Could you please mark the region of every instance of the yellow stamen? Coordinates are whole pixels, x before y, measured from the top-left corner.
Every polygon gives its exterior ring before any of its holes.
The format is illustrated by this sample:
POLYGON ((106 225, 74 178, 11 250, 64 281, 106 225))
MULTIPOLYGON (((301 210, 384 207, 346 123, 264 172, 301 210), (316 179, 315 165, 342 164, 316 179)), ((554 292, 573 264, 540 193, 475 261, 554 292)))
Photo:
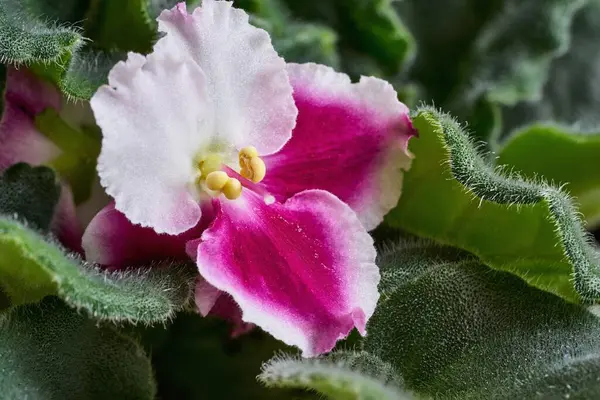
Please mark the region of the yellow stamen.
POLYGON ((235 200, 241 196, 242 188, 241 182, 235 178, 229 178, 225 184, 221 191, 227 199, 231 200, 235 200))
POLYGON ((240 161, 242 157, 245 158, 250 159, 258 156, 258 152, 256 148, 252 146, 249 146, 242 148, 239 153, 240 161))
POLYGON ((227 183, 230 177, 223 171, 214 171, 209 173, 206 177, 206 187, 211 190, 216 191, 221 191, 227 183))
POLYGON ((242 149, 239 154, 240 174, 244 177, 257 183, 263 180, 266 174, 266 166, 263 160, 259 157, 256 148, 249 146, 242 149))

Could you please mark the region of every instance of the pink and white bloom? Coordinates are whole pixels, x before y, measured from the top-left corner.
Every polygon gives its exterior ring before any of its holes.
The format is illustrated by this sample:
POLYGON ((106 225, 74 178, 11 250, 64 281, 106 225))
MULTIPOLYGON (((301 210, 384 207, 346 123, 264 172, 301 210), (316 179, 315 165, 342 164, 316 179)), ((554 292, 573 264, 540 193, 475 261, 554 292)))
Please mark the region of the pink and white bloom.
MULTIPOLYGON (((399 199, 403 169, 411 165, 406 143, 414 133, 407 110, 389 84, 376 78, 363 78, 353 85, 348 77, 320 64, 286 64, 276 53, 266 32, 249 24, 247 14, 225 1, 206 0, 190 15, 183 2, 159 16, 159 30, 165 33, 149 56, 130 53, 127 61, 117 64, 109 75, 109 84, 99 89, 92 99, 92 109, 104 135, 98 166, 101 183, 115 200, 113 212, 121 213, 133 224, 152 229, 158 238, 185 237, 188 254, 195 260, 203 279, 195 296, 201 313, 207 314, 225 292, 233 298, 241 310, 243 321, 255 324, 285 342, 300 348, 306 357, 329 351, 355 327, 363 334, 378 300, 379 273, 375 261, 376 252, 367 230, 375 227, 399 199)), ((102 258, 104 253, 121 252, 113 247, 120 231, 111 228, 104 215, 97 216, 84 235, 84 247, 90 259, 102 258)))

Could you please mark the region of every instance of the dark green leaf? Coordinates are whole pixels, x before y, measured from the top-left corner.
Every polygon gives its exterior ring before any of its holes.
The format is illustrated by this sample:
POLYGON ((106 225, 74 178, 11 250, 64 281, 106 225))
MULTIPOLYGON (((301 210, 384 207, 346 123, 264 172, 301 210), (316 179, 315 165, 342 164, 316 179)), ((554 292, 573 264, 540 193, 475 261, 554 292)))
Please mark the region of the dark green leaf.
POLYGON ((36 229, 47 231, 49 227, 61 192, 61 188, 52 170, 46 167, 32 167, 27 164, 19 163, 5 170, 0 177, 0 214, 13 215, 29 224, 36 229))
POLYGON ((40 305, 22 306, 0 317, 0 390, 3 399, 14 400, 20 399, 43 400, 116 399, 154 400, 155 390, 150 362, 139 345, 129 338, 106 326, 98 326, 96 321, 90 320, 62 304, 57 299, 49 298, 40 305))
POLYGON ((582 227, 576 210, 565 193, 547 184, 529 182, 517 177, 507 175, 487 163, 478 153, 471 140, 459 124, 449 116, 427 107, 413 120, 420 134, 418 139, 412 140, 409 147, 415 158, 411 170, 404 175, 403 195, 397 208, 388 215, 387 222, 414 234, 426 237, 470 251, 480 257, 484 263, 495 269, 509 271, 521 277, 533 286, 558 294, 572 301, 600 299, 600 258, 596 249, 590 245, 582 227))
POLYGON ((401 373, 407 386, 420 394, 439 399, 591 399, 600 396, 600 384, 597 378, 600 370, 600 320, 580 306, 568 303, 556 296, 529 286, 524 281, 509 273, 489 269, 472 257, 459 255, 455 250, 437 247, 427 242, 413 242, 388 249, 381 254, 378 261, 382 275, 383 292, 379 306, 368 324, 369 334, 364 341, 365 349, 391 363, 401 373))

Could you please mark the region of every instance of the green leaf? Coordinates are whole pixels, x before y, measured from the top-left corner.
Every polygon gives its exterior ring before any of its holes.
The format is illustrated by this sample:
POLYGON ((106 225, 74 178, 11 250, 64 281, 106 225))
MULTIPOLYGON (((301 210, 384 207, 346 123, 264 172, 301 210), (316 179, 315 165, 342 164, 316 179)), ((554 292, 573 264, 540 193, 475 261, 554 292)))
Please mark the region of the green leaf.
POLYGON ((70 309, 54 298, 48 298, 39 305, 22 306, 0 317, 0 390, 4 399, 27 399, 38 400, 60 399, 64 400, 89 399, 154 399, 155 389, 150 361, 139 345, 129 338, 106 326, 98 326, 96 321, 90 320, 70 309))
POLYGON ((59 5, 59 1, 46 2, 37 0, 0 0, 0 61, 17 64, 44 63, 57 63, 65 57, 74 53, 83 45, 84 40, 78 29, 68 25, 64 21, 48 20, 48 18, 55 18, 55 14, 64 14, 60 17, 65 17, 68 12, 58 12, 59 10, 66 11, 67 7, 59 7, 53 11, 51 5, 59 5), (52 14, 48 15, 49 10, 52 14))
POLYGON ((600 298, 600 268, 598 251, 590 245, 582 227, 576 210, 565 193, 547 184, 530 182, 504 173, 490 165, 479 155, 471 140, 459 124, 448 115, 426 107, 413 119, 420 135, 418 139, 412 140, 409 147, 415 158, 411 170, 404 175, 403 195, 398 206, 386 218, 388 223, 414 234, 458 247, 474 253, 487 265, 493 268, 513 272, 534 286, 557 294, 571 301, 591 301, 600 298))
POLYGON ((580 134, 569 129, 551 125, 535 124, 515 133, 503 144, 498 154, 498 163, 506 165, 523 176, 533 178, 540 176, 557 184, 565 184, 563 188, 571 194, 576 200, 588 226, 597 226, 600 222, 600 135, 580 134))
POLYGON ((413 242, 385 250, 378 259, 383 287, 380 303, 367 328, 369 333, 364 342, 365 350, 392 364, 404 379, 407 387, 422 395, 440 399, 591 399, 600 397, 600 384, 597 378, 600 370, 600 320, 581 306, 568 303, 558 297, 527 285, 524 281, 510 273, 489 269, 473 257, 459 255, 456 250, 434 246, 430 242, 413 242))
POLYGON ((596 131, 599 122, 598 113, 600 106, 600 87, 596 84, 600 79, 600 48, 596 45, 600 39, 600 0, 588 0, 585 5, 576 15, 571 30, 572 39, 569 51, 553 63, 550 75, 544 89, 543 96, 534 102, 520 104, 505 111, 504 121, 507 128, 505 133, 510 133, 514 128, 518 128, 536 121, 554 121, 561 124, 572 125, 579 130, 589 130, 596 131))
POLYGON ((483 94, 493 102, 510 105, 523 100, 539 99, 553 60, 567 51, 569 44, 571 23, 574 15, 584 4, 585 0, 547 0, 543 2, 536 0, 513 0, 507 2, 494 18, 489 21, 479 34, 473 45, 469 70, 466 74, 466 82, 456 91, 462 99, 475 100, 483 94))
POLYGON ((298 17, 330 26, 339 34, 339 45, 342 52, 346 57, 342 58, 342 66, 344 70, 354 74, 370 74, 375 71, 357 70, 356 60, 365 57, 373 60, 384 75, 391 76, 401 71, 412 59, 414 55, 414 40, 393 8, 391 0, 331 0, 315 2, 301 2, 293 0, 283 0, 297 18, 298 17))
POLYGON ((187 306, 191 296, 195 276, 195 272, 185 266, 177 265, 167 262, 143 269, 111 272, 101 270, 65 253, 59 244, 43 237, 19 223, 8 218, 0 218, 0 278, 1 286, 14 305, 37 301, 47 295, 56 294, 71 306, 85 311, 96 318, 114 321, 140 322, 147 324, 166 321, 172 318, 177 311, 187 306))
POLYGON ((326 396, 330 399, 349 400, 386 400, 397 400, 413 398, 398 389, 397 374, 391 366, 378 358, 365 352, 356 353, 352 352, 338 352, 319 359, 305 359, 287 356, 278 356, 263 365, 262 372, 257 378, 268 387, 297 388, 309 389, 326 396))
POLYGON ((550 0, 542 2, 535 0, 492 0, 483 2, 476 0, 454 0, 434 1, 407 0, 395 3, 396 8, 415 36, 419 49, 416 61, 410 72, 410 79, 424 87, 423 101, 440 105, 462 119, 468 121, 475 135, 490 142, 492 149, 501 131, 501 116, 498 104, 512 104, 525 100, 539 99, 550 71, 552 62, 566 52, 569 46, 570 30, 575 13, 582 8, 586 0, 550 0))
POLYGON ((60 186, 52 170, 46 167, 32 167, 27 164, 19 163, 5 170, 0 177, 0 214, 13 215, 22 220, 26 221, 34 228, 44 231, 48 231, 61 191, 60 186))
MULTIPOLYGON (((181 313, 167 331, 167 338, 163 340, 160 346, 154 347, 152 351, 157 379, 160 383, 159 394, 160 398, 203 399, 236 399, 277 400, 289 398, 289 392, 281 389, 269 390, 262 386, 255 378, 260 372, 261 364, 269 359, 278 351, 292 349, 257 329, 236 339, 230 338, 229 329, 225 321, 209 317, 205 318, 197 314, 185 314, 181 313)), ((306 398, 307 396, 302 393, 290 398, 306 398)))

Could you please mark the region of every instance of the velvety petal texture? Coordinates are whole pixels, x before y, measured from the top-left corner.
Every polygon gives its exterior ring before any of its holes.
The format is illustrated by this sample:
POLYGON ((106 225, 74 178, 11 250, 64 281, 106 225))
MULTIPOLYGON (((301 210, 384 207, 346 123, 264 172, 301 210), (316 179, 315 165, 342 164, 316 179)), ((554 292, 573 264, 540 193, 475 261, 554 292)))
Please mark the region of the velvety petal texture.
POLYGON ((197 151, 206 143, 207 135, 202 132, 206 117, 205 111, 208 103, 204 75, 196 64, 181 62, 154 54, 146 57, 130 53, 127 61, 118 63, 109 74, 109 85, 101 87, 92 98, 91 103, 97 122, 103 132, 102 149, 98 161, 98 170, 102 185, 115 200, 116 209, 123 212, 133 223, 151 227, 158 233, 179 234, 195 226, 201 218, 201 210, 193 189, 195 176, 194 159, 197 151))
POLYGON ((213 225, 202 234, 200 241, 188 243, 188 249, 196 246, 196 258, 200 273, 206 281, 218 289, 229 293, 241 308, 244 321, 255 324, 288 344, 298 346, 305 356, 312 356, 331 350, 338 339, 346 337, 354 326, 364 335, 366 322, 373 312, 379 296, 377 289, 379 274, 375 261, 376 254, 372 240, 352 210, 333 195, 321 190, 310 190, 295 195, 283 204, 275 203, 266 205, 262 197, 249 191, 244 191, 242 197, 235 201, 221 201, 213 225))
POLYGON ((198 238, 211 221, 212 211, 212 205, 205 203, 203 207, 203 216, 200 222, 193 228, 179 235, 158 234, 150 228, 132 224, 122 213, 115 209, 113 202, 103 209, 92 219, 85 231, 82 239, 86 260, 114 268, 120 268, 145 264, 155 260, 170 258, 183 260, 188 258, 186 252, 186 241, 198 238))
POLYGON ((412 157, 407 149, 408 140, 416 133, 409 118, 407 107, 397 99, 397 94, 390 84, 377 78, 362 77, 360 82, 352 84, 348 76, 323 65, 311 64, 288 64, 287 68, 294 91, 294 97, 299 113, 297 123, 290 141, 277 153, 263 158, 267 167, 267 174, 262 184, 281 202, 305 189, 322 189, 334 194, 356 211, 363 225, 369 230, 373 229, 383 220, 383 216, 397 204, 401 193, 403 171, 410 167, 412 157))
POLYGON ((156 45, 155 52, 171 52, 181 59, 192 59, 206 73, 208 96, 211 100, 211 113, 214 117, 212 130, 223 141, 240 148, 252 145, 262 154, 272 153, 281 148, 290 137, 295 123, 297 112, 292 95, 292 91, 287 74, 285 61, 276 53, 267 32, 251 25, 245 12, 240 9, 233 8, 230 1, 203 0, 201 7, 195 9, 191 15, 187 13, 185 3, 180 3, 171 10, 165 11, 159 16, 159 30, 167 34, 156 45))

